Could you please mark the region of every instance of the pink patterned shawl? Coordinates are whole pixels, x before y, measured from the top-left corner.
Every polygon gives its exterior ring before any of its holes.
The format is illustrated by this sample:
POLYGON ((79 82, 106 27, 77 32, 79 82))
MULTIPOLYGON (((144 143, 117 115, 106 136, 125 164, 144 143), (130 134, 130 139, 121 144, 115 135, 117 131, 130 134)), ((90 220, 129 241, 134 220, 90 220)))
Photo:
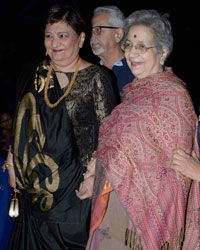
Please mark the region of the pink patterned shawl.
POLYGON ((190 247, 184 249, 196 249, 200 234, 200 227, 194 220, 198 218, 199 214, 198 210, 199 206, 199 186, 189 179, 169 168, 172 151, 176 148, 182 148, 191 154, 192 149, 197 150, 196 137, 197 118, 188 92, 184 83, 174 75, 171 69, 167 68, 165 72, 152 75, 142 79, 136 79, 131 83, 125 86, 124 93, 123 103, 116 107, 111 114, 111 115, 104 119, 100 129, 99 142, 97 153, 97 157, 102 160, 106 170, 107 176, 118 195, 122 204, 125 208, 129 217, 133 227, 139 236, 143 249, 154 250, 159 249, 167 242, 171 243, 172 249, 176 249, 177 241, 184 232, 187 227, 185 217, 188 205, 190 208, 189 215, 188 238, 186 235, 186 240, 190 247))

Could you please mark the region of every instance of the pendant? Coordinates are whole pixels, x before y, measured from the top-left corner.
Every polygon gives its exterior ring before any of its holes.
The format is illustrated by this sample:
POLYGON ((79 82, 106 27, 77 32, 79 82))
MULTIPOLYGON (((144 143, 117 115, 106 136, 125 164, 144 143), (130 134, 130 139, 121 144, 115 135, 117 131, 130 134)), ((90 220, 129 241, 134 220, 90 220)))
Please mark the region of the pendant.
POLYGON ((14 194, 10 202, 9 211, 8 213, 10 217, 15 218, 19 216, 19 199, 17 197, 16 192, 14 189, 14 194))

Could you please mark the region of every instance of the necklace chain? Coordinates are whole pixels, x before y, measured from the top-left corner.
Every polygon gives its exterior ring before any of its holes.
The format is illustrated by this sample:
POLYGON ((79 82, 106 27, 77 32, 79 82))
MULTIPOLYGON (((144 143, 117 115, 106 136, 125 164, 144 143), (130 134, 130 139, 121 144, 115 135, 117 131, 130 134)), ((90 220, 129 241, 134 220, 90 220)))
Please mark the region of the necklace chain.
POLYGON ((54 108, 55 107, 67 96, 71 89, 75 81, 77 75, 81 60, 80 57, 79 58, 76 65, 75 71, 71 80, 67 88, 67 89, 63 95, 64 96, 62 96, 57 100, 58 101, 54 103, 50 103, 50 100, 49 102, 47 91, 48 93, 48 88, 50 80, 51 74, 52 73, 53 65, 51 64, 48 71, 46 85, 45 83, 44 94, 44 98, 46 103, 50 108, 54 108))

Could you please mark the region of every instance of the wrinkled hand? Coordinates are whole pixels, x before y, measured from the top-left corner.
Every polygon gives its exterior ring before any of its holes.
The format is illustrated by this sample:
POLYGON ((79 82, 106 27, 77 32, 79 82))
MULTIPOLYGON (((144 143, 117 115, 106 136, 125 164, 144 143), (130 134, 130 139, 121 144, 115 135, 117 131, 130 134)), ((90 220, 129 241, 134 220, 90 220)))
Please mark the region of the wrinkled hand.
POLYGON ((79 198, 80 199, 82 200, 87 198, 91 198, 93 193, 94 177, 95 176, 91 176, 89 177, 83 181, 80 185, 79 190, 75 190, 76 194, 79 198))
POLYGON ((76 190, 76 195, 82 200, 87 198, 91 198, 93 193, 93 189, 95 173, 96 158, 92 158, 90 162, 88 163, 87 170, 83 175, 84 175, 84 180, 80 185, 79 190, 76 190))
POLYGON ((182 149, 178 149, 174 151, 172 157, 172 161, 171 168, 172 168, 179 171, 184 175, 194 180, 200 181, 200 162, 194 150, 192 153, 192 156, 188 154, 184 151, 182 149))
POLYGON ((92 158, 90 162, 88 163, 87 170, 83 175, 84 175, 84 180, 88 178, 89 176, 94 175, 95 175, 95 168, 96 162, 96 158, 92 158))

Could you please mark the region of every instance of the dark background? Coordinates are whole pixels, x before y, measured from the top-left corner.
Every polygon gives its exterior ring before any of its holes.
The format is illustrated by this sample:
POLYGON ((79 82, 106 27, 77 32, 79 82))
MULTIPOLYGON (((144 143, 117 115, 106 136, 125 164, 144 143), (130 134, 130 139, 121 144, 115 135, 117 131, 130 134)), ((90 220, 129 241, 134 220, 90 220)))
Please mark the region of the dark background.
MULTIPOLYGON (((72 5, 78 10, 85 19, 88 25, 88 29, 90 29, 90 21, 95 7, 103 5, 117 5, 124 13, 127 16, 137 9, 155 9, 160 12, 169 13, 173 30, 174 42, 174 48, 172 54, 169 59, 168 64, 178 76, 186 82, 189 88, 195 107, 197 107, 199 102, 198 89, 199 79, 198 75, 199 67, 199 52, 200 48, 199 23, 199 11, 197 3, 191 1, 183 2, 178 4, 174 1, 160 1, 159 3, 156 1, 137 1, 123 0, 119 1, 115 0, 102 0, 94 1, 74 0, 64 1, 42 0, 8 1, 1 1, 0 10, 1 31, 0 43, 0 107, 5 109, 7 105, 13 106, 9 99, 13 99, 16 91, 16 83, 19 73, 28 62, 42 57, 45 53, 43 43, 42 22, 52 4, 62 2, 72 5)), ((97 63, 97 58, 93 56, 89 46, 89 35, 82 52, 82 56, 86 59, 97 63)))

